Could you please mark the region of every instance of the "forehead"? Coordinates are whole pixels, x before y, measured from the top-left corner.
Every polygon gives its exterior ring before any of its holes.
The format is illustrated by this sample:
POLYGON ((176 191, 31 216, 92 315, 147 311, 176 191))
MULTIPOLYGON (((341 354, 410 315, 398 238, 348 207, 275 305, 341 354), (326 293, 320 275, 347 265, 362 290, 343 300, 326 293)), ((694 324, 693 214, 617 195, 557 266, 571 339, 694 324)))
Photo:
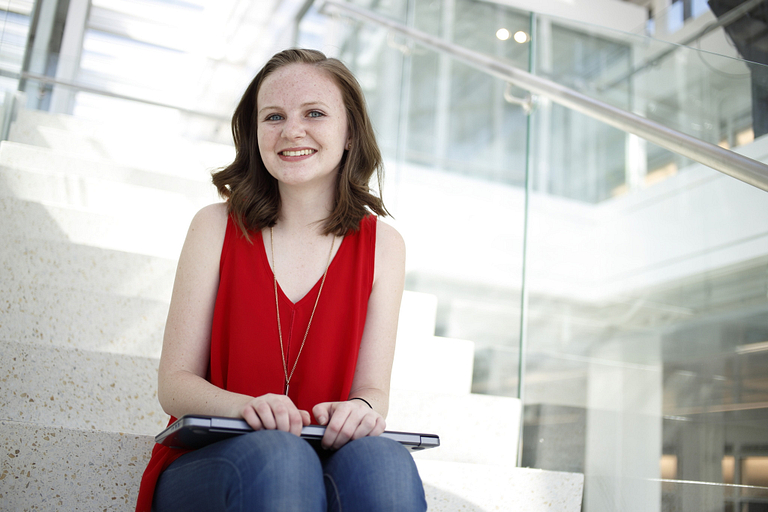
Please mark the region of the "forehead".
POLYGON ((290 101, 334 103, 343 103, 341 90, 331 76, 326 70, 307 64, 290 64, 277 69, 271 73, 263 80, 257 95, 257 107, 262 108, 275 102, 280 103, 290 101))

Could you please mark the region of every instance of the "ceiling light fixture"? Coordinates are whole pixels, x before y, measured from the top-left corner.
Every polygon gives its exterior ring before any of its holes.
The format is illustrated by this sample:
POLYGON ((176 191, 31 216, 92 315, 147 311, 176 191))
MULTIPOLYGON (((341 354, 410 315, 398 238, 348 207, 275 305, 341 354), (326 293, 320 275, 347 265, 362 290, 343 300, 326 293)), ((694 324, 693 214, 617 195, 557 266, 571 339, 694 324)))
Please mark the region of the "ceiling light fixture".
POLYGON ((514 40, 518 43, 522 44, 527 42, 530 40, 529 36, 526 32, 522 31, 517 31, 514 35, 514 40))
POLYGON ((508 40, 511 36, 511 35, 510 31, 505 28, 501 28, 496 32, 496 36, 499 40, 504 41, 508 40))

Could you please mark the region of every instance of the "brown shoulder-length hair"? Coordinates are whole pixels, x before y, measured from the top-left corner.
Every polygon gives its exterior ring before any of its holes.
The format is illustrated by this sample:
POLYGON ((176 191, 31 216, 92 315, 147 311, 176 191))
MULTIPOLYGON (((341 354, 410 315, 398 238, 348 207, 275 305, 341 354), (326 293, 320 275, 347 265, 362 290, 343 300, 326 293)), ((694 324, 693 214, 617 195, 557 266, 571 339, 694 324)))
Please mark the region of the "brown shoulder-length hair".
POLYGON ((233 115, 232 126, 236 155, 232 164, 213 173, 213 183, 222 197, 228 200, 228 210, 246 238, 250 239, 248 232, 272 226, 277 222, 280 206, 280 197, 276 180, 265 168, 258 146, 257 133, 257 95, 265 78, 281 67, 292 64, 307 64, 325 70, 340 89, 347 116, 347 122, 351 140, 351 148, 345 151, 340 163, 333 212, 324 220, 324 233, 342 236, 358 229, 360 221, 371 212, 381 216, 389 215, 381 199, 369 190, 369 183, 374 171, 377 175, 379 192, 382 187, 382 159, 368 115, 361 87, 349 69, 339 60, 327 57, 319 51, 304 49, 288 49, 274 55, 257 74, 246 90, 233 115))

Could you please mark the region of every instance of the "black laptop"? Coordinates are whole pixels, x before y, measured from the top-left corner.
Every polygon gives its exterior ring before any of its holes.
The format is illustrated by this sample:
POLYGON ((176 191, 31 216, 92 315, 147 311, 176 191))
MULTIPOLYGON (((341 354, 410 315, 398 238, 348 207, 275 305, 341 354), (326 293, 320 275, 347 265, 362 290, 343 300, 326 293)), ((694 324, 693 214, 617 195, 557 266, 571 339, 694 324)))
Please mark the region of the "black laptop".
MULTIPOLYGON (((185 415, 160 433, 155 438, 156 443, 176 448, 197 448, 238 435, 246 434, 254 430, 242 419, 229 418, 201 415, 185 415)), ((386 431, 380 435, 399 442, 412 452, 440 446, 439 436, 431 434, 390 431, 386 431)), ((311 425, 302 428, 301 437, 314 445, 318 445, 324 434, 326 427, 318 425, 311 425)))

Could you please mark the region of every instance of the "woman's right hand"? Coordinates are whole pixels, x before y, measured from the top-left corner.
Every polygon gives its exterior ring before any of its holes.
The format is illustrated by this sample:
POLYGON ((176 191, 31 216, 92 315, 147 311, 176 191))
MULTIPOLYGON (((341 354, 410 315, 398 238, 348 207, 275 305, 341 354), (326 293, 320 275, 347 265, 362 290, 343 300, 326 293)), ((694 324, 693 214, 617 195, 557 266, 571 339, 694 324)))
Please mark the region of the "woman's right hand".
POLYGON ((252 399, 243 406, 241 413, 242 418, 255 430, 265 429, 270 430, 279 430, 292 433, 299 436, 303 427, 309 425, 311 420, 308 411, 298 409, 288 396, 273 394, 266 394, 252 399))

